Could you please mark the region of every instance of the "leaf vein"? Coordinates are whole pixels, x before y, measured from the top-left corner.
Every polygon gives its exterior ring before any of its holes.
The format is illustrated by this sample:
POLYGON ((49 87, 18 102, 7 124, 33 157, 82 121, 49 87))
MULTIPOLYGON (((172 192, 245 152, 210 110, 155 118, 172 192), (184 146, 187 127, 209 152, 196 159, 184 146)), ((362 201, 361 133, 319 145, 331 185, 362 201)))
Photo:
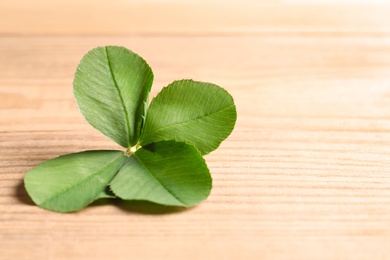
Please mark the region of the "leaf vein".
POLYGON ((123 108, 125 116, 126 125, 127 129, 127 133, 126 137, 127 141, 127 146, 130 147, 130 139, 129 141, 131 130, 130 125, 128 112, 121 92, 118 85, 114 74, 112 68, 108 53, 108 51, 106 47, 104 47, 107 59, 109 70, 110 68, 110 73, 113 79, 114 84, 116 89, 117 89, 123 108))
POLYGON ((132 155, 134 156, 141 165, 156 181, 170 194, 178 201, 184 205, 187 205, 182 200, 178 198, 176 194, 175 194, 169 189, 158 179, 156 177, 149 169, 145 166, 137 155, 137 154, 132 155))
MULTIPOLYGON (((230 105, 225 107, 217 111, 213 112, 209 114, 203 115, 196 118, 191 119, 184 121, 183 121, 168 125, 162 128, 157 129, 151 133, 149 133, 147 138, 146 139, 147 140, 149 139, 156 133, 163 131, 168 128, 174 127, 178 125, 184 125, 192 121, 200 120, 203 118, 208 117, 221 112, 225 110, 235 106, 236 105, 232 104, 230 105)), ((144 145, 149 143, 144 143, 145 141, 145 138, 144 140, 140 142, 144 145)), ((153 141, 153 138, 152 139, 153 141)))

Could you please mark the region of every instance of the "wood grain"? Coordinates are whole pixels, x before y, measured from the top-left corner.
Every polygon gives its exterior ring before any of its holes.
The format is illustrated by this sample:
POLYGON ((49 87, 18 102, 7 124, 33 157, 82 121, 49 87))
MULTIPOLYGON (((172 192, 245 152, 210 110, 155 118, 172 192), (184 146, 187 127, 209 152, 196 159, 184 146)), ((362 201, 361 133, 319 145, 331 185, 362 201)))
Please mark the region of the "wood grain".
POLYGON ((155 35, 188 35, 255 34, 261 32, 275 34, 298 33, 367 34, 389 34, 390 13, 390 5, 375 5, 369 4, 374 0, 361 0, 357 3, 347 4, 342 1, 337 5, 326 4, 327 0, 317 1, 289 0, 291 1, 247 0, 236 1, 232 0, 200 0, 196 1, 160 0, 117 0, 109 2, 102 0, 40 0, 36 1, 15 0, 11 1, 0 1, 0 33, 13 35, 17 34, 61 35, 65 34, 76 35, 155 35), (306 4, 310 2, 319 4, 306 4))
MULTIPOLYGON (((60 27, 58 31, 51 25, 21 29, 19 25, 6 25, 0 21, 0 259, 291 259, 388 259, 390 238, 390 37, 387 31, 390 25, 388 18, 380 20, 370 12, 381 7, 357 11, 352 7, 347 19, 329 9, 307 5, 303 16, 280 3, 278 12, 275 6, 252 9, 253 13, 271 11, 282 17, 278 22, 269 24, 262 20, 245 22, 246 26, 256 28, 251 34, 231 25, 246 20, 244 13, 234 21, 225 17, 221 24, 243 34, 234 35, 211 29, 200 22, 198 28, 185 33, 171 34, 186 26, 171 27, 172 20, 164 25, 157 24, 161 16, 157 13, 149 14, 156 19, 140 29, 144 34, 121 35, 122 31, 103 29, 101 33, 88 26, 79 28, 72 24, 60 27), (214 182, 211 196, 198 206, 187 210, 167 208, 139 202, 100 201, 82 211, 72 214, 59 214, 46 211, 34 206, 24 190, 22 180, 25 172, 45 160, 67 153, 90 149, 118 149, 116 145, 86 123, 79 112, 72 95, 72 80, 77 65, 83 54, 93 47, 108 44, 125 46, 137 52, 149 62, 155 73, 153 96, 164 86, 176 79, 189 78, 216 83, 227 89, 234 96, 238 111, 238 120, 234 132, 217 150, 206 157, 214 182), (311 17, 321 13, 323 24, 317 22, 319 18, 296 24, 291 17, 311 17)), ((18 1, 19 18, 35 10, 30 2, 18 1)), ((38 15, 21 21, 41 24, 43 18, 38 15)), ((40 9, 53 8, 53 15, 60 10, 49 5, 40 9)), ((54 23, 60 24, 67 19, 60 17, 54 23)), ((240 8, 250 9, 249 3, 240 8)), ((150 6, 137 3, 143 8, 150 6)), ((170 6, 181 8, 180 4, 170 6)))

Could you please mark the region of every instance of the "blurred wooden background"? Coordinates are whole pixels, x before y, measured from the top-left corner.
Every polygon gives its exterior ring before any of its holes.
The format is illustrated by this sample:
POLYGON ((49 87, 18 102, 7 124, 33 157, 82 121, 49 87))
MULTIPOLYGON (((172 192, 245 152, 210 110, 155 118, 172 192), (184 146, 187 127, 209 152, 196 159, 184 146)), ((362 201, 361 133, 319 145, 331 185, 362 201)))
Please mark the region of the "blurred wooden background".
POLYGON ((370 1, 330 1, 245 1, 133 1, 18 0, 0 1, 0 259, 289 259, 390 259, 390 226, 390 6, 370 1), (67 153, 90 149, 114 149, 119 148, 87 124, 79 112, 72 95, 72 80, 77 65, 83 54, 97 45, 123 45, 142 55, 154 69, 155 79, 152 95, 175 79, 189 78, 216 83, 224 87, 234 96, 238 111, 238 121, 234 132, 219 149, 206 157, 214 179, 214 187, 209 199, 189 210, 172 209, 141 202, 99 201, 82 211, 72 214, 51 213, 34 206, 24 190, 22 181, 25 172, 45 160, 67 153))

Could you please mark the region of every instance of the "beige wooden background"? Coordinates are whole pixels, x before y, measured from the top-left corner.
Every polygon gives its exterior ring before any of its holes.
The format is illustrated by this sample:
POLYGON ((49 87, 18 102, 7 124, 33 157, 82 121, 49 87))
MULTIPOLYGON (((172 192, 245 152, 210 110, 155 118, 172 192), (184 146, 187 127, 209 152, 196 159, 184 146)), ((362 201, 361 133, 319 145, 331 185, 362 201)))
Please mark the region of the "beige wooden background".
POLYGON ((134 1, 19 0, 0 2, 0 259, 265 259, 390 259, 390 6, 368 1, 332 1, 331 5, 323 1, 134 1), (142 55, 154 69, 155 79, 152 95, 175 79, 189 78, 216 83, 224 87, 234 96, 238 111, 238 121, 233 133, 220 148, 206 157, 214 179, 214 187, 210 197, 198 206, 187 210, 167 208, 141 202, 99 201, 82 211, 71 214, 59 214, 43 210, 33 205, 22 185, 25 172, 45 160, 67 153, 90 149, 119 148, 86 123, 79 112, 72 95, 72 80, 77 65, 83 54, 97 45, 123 45, 142 55))

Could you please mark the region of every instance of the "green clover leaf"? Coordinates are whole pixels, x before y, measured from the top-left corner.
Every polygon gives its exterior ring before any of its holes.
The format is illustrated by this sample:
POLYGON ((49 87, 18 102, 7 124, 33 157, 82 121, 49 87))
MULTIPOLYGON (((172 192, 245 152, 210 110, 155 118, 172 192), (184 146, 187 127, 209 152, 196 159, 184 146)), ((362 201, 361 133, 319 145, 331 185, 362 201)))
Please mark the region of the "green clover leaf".
POLYGON ((189 80, 176 81, 167 86, 153 99, 148 108, 148 97, 153 79, 153 73, 149 66, 141 57, 124 47, 112 46, 94 48, 84 56, 77 69, 74 80, 74 95, 82 114, 92 126, 120 145, 126 148, 126 152, 118 151, 88 151, 66 155, 46 161, 26 173, 25 180, 26 190, 35 203, 42 208, 60 212, 70 212, 79 210, 97 199, 117 197, 127 200, 145 200, 165 205, 190 207, 207 198, 211 190, 212 180, 205 161, 202 156, 216 149, 231 133, 236 121, 236 110, 233 99, 227 91, 214 84, 189 80))
POLYGON ((145 105, 152 85, 153 75, 151 68, 141 57, 127 49, 122 47, 99 47, 92 50, 85 55, 78 66, 73 83, 74 87, 74 95, 81 111, 87 121, 94 127, 120 145, 124 147, 134 146, 137 143, 141 128, 141 124, 146 112, 145 105))
POLYGON ((98 198, 125 162, 127 158, 121 151, 87 151, 79 153, 69 154, 44 162, 31 170, 26 174, 25 179, 26 190, 36 204, 43 208, 55 211, 64 212, 80 210, 98 198))
POLYGON ((163 140, 175 140, 185 142, 194 145, 203 154, 207 154, 216 149, 220 144, 224 140, 229 136, 234 127, 236 116, 236 110, 233 99, 227 91, 213 84, 200 82, 189 80, 180 80, 172 83, 162 90, 152 101, 148 110, 147 118, 140 139, 140 144, 144 145, 163 140))

